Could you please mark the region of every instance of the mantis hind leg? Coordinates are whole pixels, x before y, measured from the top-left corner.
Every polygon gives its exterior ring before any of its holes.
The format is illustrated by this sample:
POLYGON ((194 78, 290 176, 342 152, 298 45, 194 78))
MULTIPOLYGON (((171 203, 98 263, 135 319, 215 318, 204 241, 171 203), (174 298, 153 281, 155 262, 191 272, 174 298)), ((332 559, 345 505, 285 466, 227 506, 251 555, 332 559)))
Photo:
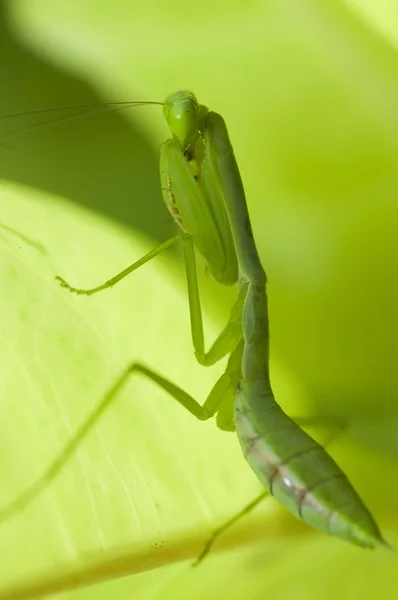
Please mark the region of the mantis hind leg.
POLYGON ((221 526, 214 530, 212 534, 206 542, 201 553, 192 565, 194 567, 198 566, 208 554, 214 544, 221 535, 238 521, 257 507, 269 494, 268 492, 264 491, 231 518, 222 524, 221 526))
MULTIPOLYGON (((43 492, 58 475, 71 458, 93 427, 98 421, 107 408, 116 400, 119 393, 133 374, 141 374, 159 386, 194 416, 200 420, 206 420, 213 417, 220 410, 221 414, 232 414, 232 410, 225 410, 225 404, 233 399, 232 389, 236 382, 232 379, 234 373, 231 367, 227 366, 226 370, 217 381, 210 392, 204 404, 200 405, 195 399, 179 387, 160 375, 138 362, 134 362, 128 367, 111 387, 98 404, 86 418, 76 432, 49 466, 39 478, 15 499, 0 509, 0 524, 4 522, 27 506, 43 492)), ((224 423, 224 429, 234 429, 228 423, 224 423)), ((235 363, 238 358, 235 351, 229 361, 231 365, 231 358, 234 357, 235 363)))
MULTIPOLYGON (((208 554, 220 536, 244 517, 253 511, 264 499, 270 495, 268 491, 264 491, 246 505, 237 513, 213 531, 213 532, 206 542, 201 553, 191 566, 195 567, 198 566, 208 554)), ((310 427, 325 428, 329 430, 329 434, 323 445, 329 445, 335 437, 349 426, 347 419, 335 416, 317 416, 313 417, 308 417, 293 419, 300 427, 305 428, 310 427)))

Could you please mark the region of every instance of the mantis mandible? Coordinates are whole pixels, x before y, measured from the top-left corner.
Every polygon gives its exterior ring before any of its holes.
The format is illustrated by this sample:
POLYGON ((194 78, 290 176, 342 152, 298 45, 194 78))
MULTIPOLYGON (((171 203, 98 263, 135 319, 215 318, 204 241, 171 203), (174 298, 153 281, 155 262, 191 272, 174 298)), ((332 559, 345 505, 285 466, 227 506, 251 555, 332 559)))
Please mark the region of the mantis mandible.
MULTIPOLYGON (((365 548, 386 545, 372 516, 340 468, 324 448, 313 439, 279 407, 274 397, 269 376, 269 334, 266 277, 255 245, 242 182, 224 121, 220 115, 199 104, 192 92, 180 91, 169 96, 163 104, 163 113, 173 136, 160 146, 160 177, 164 202, 181 231, 108 281, 92 289, 78 289, 57 276, 61 286, 76 294, 91 295, 111 287, 168 248, 179 242, 183 245, 188 291, 192 340, 196 358, 201 365, 210 366, 228 355, 226 370, 216 382, 203 405, 160 374, 137 362, 132 363, 111 388, 46 472, 18 498, 0 511, 0 521, 28 504, 59 472, 131 375, 140 374, 157 384, 194 416, 203 421, 216 416, 218 428, 236 432, 245 458, 265 488, 264 492, 241 512, 246 513, 269 494, 297 517, 319 530, 365 548), (212 276, 222 285, 238 284, 239 292, 228 322, 206 353, 195 258, 195 247, 204 259, 212 276)), ((199 558, 203 558, 214 539, 214 535, 199 558)))

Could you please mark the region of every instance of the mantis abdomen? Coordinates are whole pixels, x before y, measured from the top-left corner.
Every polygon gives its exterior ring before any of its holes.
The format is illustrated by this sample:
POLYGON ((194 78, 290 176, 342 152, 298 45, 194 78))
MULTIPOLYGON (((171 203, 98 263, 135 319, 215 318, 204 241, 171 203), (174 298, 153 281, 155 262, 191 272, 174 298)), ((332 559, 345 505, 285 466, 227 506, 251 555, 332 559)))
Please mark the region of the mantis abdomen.
POLYGON ((249 284, 243 313, 244 337, 245 341, 242 368, 242 381, 235 395, 235 425, 244 456, 263 485, 289 511, 317 529, 364 547, 373 547, 385 543, 373 518, 343 472, 326 450, 303 430, 276 404, 269 379, 268 366, 268 339, 267 302, 265 287, 249 284))

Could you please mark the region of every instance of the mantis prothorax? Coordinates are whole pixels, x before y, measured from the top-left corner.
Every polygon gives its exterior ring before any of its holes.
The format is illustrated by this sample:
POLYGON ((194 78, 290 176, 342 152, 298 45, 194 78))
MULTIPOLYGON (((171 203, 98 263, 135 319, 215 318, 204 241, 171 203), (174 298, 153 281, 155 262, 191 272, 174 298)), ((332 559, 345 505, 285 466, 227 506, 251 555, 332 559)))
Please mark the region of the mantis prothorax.
MULTIPOLYGON (((242 182, 224 121, 220 115, 199 104, 193 93, 180 91, 169 96, 163 105, 164 116, 172 133, 172 138, 165 141, 160 148, 160 177, 164 202, 181 230, 179 234, 165 242, 105 283, 92 289, 77 289, 58 276, 63 287, 77 294, 91 295, 112 286, 174 244, 182 243, 187 277, 192 339, 196 358, 201 365, 211 365, 228 355, 227 367, 202 405, 180 388, 148 367, 135 362, 123 373, 42 477, 22 495, 0 512, 1 521, 30 502, 59 472, 105 409, 115 400, 120 389, 132 374, 141 374, 157 384, 198 419, 206 420, 216 416, 219 428, 237 433, 244 456, 266 490, 242 512, 249 512, 266 494, 272 494, 287 510, 319 530, 365 548, 386 545, 372 516, 340 468, 328 453, 279 407, 274 398, 269 375, 269 337, 266 277, 255 245, 242 182), (195 247, 205 260, 212 276, 222 285, 239 284, 239 293, 228 322, 209 350, 205 351, 204 335, 195 261, 195 247)), ((209 543, 201 557, 209 550, 209 543)))

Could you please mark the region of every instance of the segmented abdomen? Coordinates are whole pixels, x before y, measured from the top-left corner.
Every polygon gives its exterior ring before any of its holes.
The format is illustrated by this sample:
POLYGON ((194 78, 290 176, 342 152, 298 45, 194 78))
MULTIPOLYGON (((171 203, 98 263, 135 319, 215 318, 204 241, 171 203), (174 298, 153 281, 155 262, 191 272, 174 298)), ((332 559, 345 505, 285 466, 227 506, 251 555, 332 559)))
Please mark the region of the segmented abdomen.
POLYGON ((268 375, 268 327, 264 320, 266 312, 266 297, 264 288, 250 284, 248 291, 243 315, 245 338, 242 381, 235 395, 235 425, 244 456, 263 485, 289 511, 317 529, 364 547, 373 547, 385 543, 370 513, 340 468, 327 451, 297 425, 275 402, 268 375), (259 318, 263 319, 262 327, 256 327, 259 318))

